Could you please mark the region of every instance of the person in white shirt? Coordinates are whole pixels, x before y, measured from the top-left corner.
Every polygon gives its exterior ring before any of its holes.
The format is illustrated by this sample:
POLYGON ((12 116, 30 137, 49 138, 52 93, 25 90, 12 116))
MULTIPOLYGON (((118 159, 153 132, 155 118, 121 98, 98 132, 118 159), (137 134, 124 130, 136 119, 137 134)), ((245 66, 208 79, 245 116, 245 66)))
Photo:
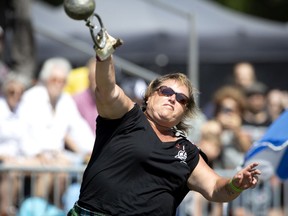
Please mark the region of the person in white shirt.
POLYGON ((22 95, 25 90, 27 86, 24 77, 23 77, 12 72, 7 75, 7 76, 3 85, 2 89, 3 95, 0 99, 0 159, 4 161, 4 160, 8 160, 8 157, 15 157, 21 154, 20 146, 21 138, 23 131, 23 125, 20 124, 17 111, 18 105, 21 99, 22 95))
MULTIPOLYGON (((42 165, 49 166, 58 166, 62 167, 81 163, 87 154, 90 155, 95 138, 88 125, 78 111, 75 103, 71 96, 63 91, 69 73, 71 69, 71 64, 66 58, 56 57, 45 61, 39 75, 39 82, 34 86, 26 91, 23 95, 22 101, 19 105, 19 115, 21 119, 27 125, 27 135, 22 143, 22 147, 25 155, 38 159, 42 165)), ((37 185, 37 195, 42 196, 47 188, 52 187, 53 176, 49 175, 50 185, 37 185)))
POLYGON ((25 154, 32 156, 53 151, 54 152, 62 153, 68 148, 69 150, 78 154, 82 154, 88 153, 92 150, 92 146, 94 139, 94 134, 90 131, 88 126, 79 113, 75 104, 75 103, 70 95, 63 92, 67 77, 71 69, 71 66, 69 61, 63 58, 51 58, 46 61, 43 66, 39 76, 39 83, 26 91, 19 106, 19 114, 21 118, 28 126, 29 142, 25 142, 24 148, 25 154), (67 144, 67 148, 64 145, 67 144))
MULTIPOLYGON (((1 86, 1 91, 3 94, 0 98, 0 160, 1 164, 6 165, 16 165, 24 160, 23 153, 21 148, 22 138, 25 134, 25 128, 18 116, 17 108, 22 96, 22 95, 26 88, 28 83, 25 78, 19 74, 13 72, 9 72, 4 78, 3 86, 1 86)), ((15 175, 9 175, 5 172, 0 172, 0 215, 10 214, 7 211, 11 209, 7 194, 11 192, 11 188, 15 189, 12 192, 14 195, 17 191, 17 184, 16 180, 15 175), (9 185, 13 185, 13 187, 9 187, 9 185)))

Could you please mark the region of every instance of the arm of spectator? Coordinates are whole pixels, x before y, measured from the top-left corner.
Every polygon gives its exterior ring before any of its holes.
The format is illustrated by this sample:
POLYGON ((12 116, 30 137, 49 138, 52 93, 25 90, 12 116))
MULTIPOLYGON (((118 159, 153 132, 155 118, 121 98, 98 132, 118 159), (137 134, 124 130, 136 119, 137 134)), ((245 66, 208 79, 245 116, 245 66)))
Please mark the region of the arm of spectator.
POLYGON ((234 130, 234 134, 237 141, 236 144, 238 144, 238 146, 242 152, 244 152, 248 151, 252 144, 252 141, 250 136, 244 131, 240 128, 238 130, 234 130))
POLYGON ((252 141, 251 140, 250 136, 243 130, 242 129, 242 120, 240 115, 232 113, 229 114, 225 113, 220 113, 218 119, 224 129, 227 129, 232 131, 234 135, 235 139, 235 144, 238 145, 239 150, 243 152, 246 152, 251 146, 252 141))
POLYGON ((79 148, 75 142, 69 134, 68 133, 65 137, 64 141, 65 143, 66 148, 73 152, 78 153, 80 153, 80 149, 79 148))

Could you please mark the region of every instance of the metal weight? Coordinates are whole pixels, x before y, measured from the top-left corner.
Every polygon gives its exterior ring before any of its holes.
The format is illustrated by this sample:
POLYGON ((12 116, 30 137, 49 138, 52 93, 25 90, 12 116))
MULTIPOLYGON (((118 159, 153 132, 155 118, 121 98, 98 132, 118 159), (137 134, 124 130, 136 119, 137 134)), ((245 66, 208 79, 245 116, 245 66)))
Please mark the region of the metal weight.
POLYGON ((95 9, 95 5, 96 5, 94 0, 64 0, 64 9, 67 15, 71 18, 77 20, 85 20, 89 18, 93 13, 95 9))
POLYGON ((91 37, 94 43, 94 47, 100 48, 101 49, 105 47, 106 43, 105 31, 106 31, 104 27, 101 19, 99 15, 95 13, 94 14, 95 6, 95 1, 93 0, 64 0, 64 9, 67 15, 71 18, 77 20, 85 20, 87 28, 88 27, 89 28, 91 37), (94 24, 93 19, 95 17, 96 17, 100 25, 101 29, 99 30, 98 34, 94 34, 94 30, 98 27, 94 24))
POLYGON ((102 51, 102 55, 106 55, 109 51, 111 56, 115 48, 119 46, 123 43, 121 39, 116 39, 109 35, 106 30, 104 26, 100 16, 98 14, 94 13, 95 7, 95 0, 64 0, 64 9, 67 15, 71 18, 77 20, 83 20, 86 22, 86 26, 89 28, 91 37, 93 41, 94 45, 94 49, 102 51), (100 28, 97 34, 95 34, 94 30, 98 28, 97 27, 94 22, 94 18, 96 18, 100 26, 100 28))

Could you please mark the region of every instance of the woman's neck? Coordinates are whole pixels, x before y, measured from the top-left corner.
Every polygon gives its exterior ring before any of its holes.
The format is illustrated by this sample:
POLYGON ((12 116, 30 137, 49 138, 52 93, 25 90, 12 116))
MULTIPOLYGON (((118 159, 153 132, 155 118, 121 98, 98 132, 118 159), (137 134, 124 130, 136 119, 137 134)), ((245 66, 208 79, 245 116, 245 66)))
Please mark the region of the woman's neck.
POLYGON ((174 133, 172 129, 172 128, 165 126, 164 126, 160 124, 156 121, 149 115, 147 111, 143 114, 145 114, 149 122, 153 129, 159 137, 160 136, 165 136, 174 137, 174 133))

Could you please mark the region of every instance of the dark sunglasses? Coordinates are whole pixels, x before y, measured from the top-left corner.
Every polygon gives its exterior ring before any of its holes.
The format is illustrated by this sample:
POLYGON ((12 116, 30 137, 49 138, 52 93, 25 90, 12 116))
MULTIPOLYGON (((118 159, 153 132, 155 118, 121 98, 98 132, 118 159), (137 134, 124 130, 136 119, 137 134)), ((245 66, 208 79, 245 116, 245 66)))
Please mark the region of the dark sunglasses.
POLYGON ((178 93, 173 90, 172 88, 165 86, 160 86, 157 90, 160 96, 165 96, 169 97, 175 94, 176 98, 176 99, 180 104, 185 105, 188 103, 189 99, 187 96, 182 93, 178 93))
POLYGON ((234 110, 228 107, 221 107, 220 111, 223 113, 230 113, 234 112, 234 110))
POLYGON ((23 93, 23 91, 21 90, 8 89, 7 92, 7 96, 13 97, 16 96, 21 96, 23 93))

